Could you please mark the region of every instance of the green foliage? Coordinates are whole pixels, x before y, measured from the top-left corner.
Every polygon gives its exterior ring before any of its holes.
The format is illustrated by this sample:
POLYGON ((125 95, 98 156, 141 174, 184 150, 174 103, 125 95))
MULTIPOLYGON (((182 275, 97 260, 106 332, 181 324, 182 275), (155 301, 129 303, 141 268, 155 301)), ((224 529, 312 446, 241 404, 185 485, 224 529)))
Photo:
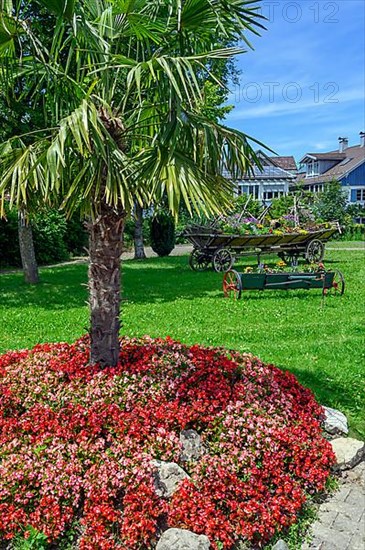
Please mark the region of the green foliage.
POLYGON ((0 219, 0 266, 21 266, 21 261, 19 248, 18 231, 18 215, 16 209, 9 209, 6 205, 5 210, 5 218, 0 219))
POLYGON ((68 253, 74 256, 81 256, 85 255, 88 244, 88 234, 85 227, 83 222, 81 221, 78 212, 70 218, 66 220, 66 231, 64 235, 63 240, 67 249, 68 253))
POLYGON ((365 218, 365 205, 363 204, 349 204, 347 208, 347 214, 351 216, 353 219, 360 218, 365 218))
POLYGON ((175 225, 173 217, 167 211, 161 210, 152 218, 150 228, 150 236, 151 246, 154 252, 158 254, 159 257, 168 256, 175 246, 175 225))
POLYGON ((68 252, 65 241, 67 226, 65 218, 61 213, 55 210, 43 210, 35 216, 32 221, 32 226, 34 227, 33 236, 37 262, 43 264, 60 261, 68 259, 68 252))
MULTIPOLYGON (((133 217, 129 217, 125 224, 123 236, 123 242, 126 249, 133 247, 135 226, 135 221, 133 217)), ((150 245, 150 219, 147 215, 143 220, 143 241, 145 245, 150 245)))
MULTIPOLYGON (((224 104, 228 96, 227 88, 220 88, 216 83, 206 80, 203 86, 202 93, 203 97, 200 108, 203 115, 208 119, 217 122, 223 119, 231 112, 234 107, 231 105, 224 104)), ((226 63, 227 67, 231 67, 226 60, 220 60, 226 63)))
POLYGON ((48 544, 46 535, 38 531, 31 526, 27 526, 25 534, 22 535, 24 536, 18 535, 15 537, 13 546, 14 550, 44 550, 48 548, 48 544))
POLYGON ((14 10, 7 16, 20 31, 4 38, 12 45, 0 52, 9 70, 2 72, 2 97, 9 103, 15 99, 24 108, 17 122, 26 120, 35 112, 42 112, 44 120, 25 136, 15 136, 0 148, 0 200, 8 195, 13 203, 31 212, 36 200, 62 204, 69 215, 80 207, 83 216, 98 215, 102 204, 130 212, 136 199, 145 204, 158 203, 164 194, 168 195, 169 209, 176 214, 181 200, 198 212, 218 213, 228 204, 231 185, 221 175, 222 164, 234 175, 245 173, 257 159, 249 137, 237 130, 220 125, 217 121, 228 109, 221 104, 226 99, 232 57, 244 50, 238 46, 241 39, 247 42, 247 31, 258 35, 263 17, 259 12, 257 0, 212 4, 203 0, 180 4, 151 0, 133 3, 126 8, 125 2, 77 1, 26 2, 14 0, 14 10), (19 70, 23 76, 19 87, 19 70))
POLYGON ((317 194, 314 204, 314 212, 317 219, 324 222, 333 221, 338 221, 341 225, 346 221, 347 209, 347 198, 346 193, 341 185, 338 181, 334 180, 327 184, 323 192, 317 194))
POLYGON ((310 534, 308 534, 310 527, 317 518, 318 516, 318 512, 314 503, 310 499, 304 506, 300 514, 299 515, 295 524, 291 525, 286 534, 282 534, 268 546, 263 549, 266 550, 273 548, 274 543, 280 538, 286 542, 290 550, 300 550, 303 545, 303 540, 310 542, 310 534))
POLYGON ((263 209, 261 202, 255 199, 251 196, 247 196, 245 193, 234 198, 232 202, 232 207, 229 211, 230 214, 241 214, 244 208, 247 213, 248 213, 257 218, 262 213, 263 209))
MULTIPOLYGON (((37 261, 41 264, 54 263, 68 259, 70 255, 84 255, 88 240, 88 235, 82 223, 77 215, 66 221, 65 216, 60 212, 54 209, 44 209, 31 217, 33 236, 37 261)), ((0 219, 0 266, 12 266, 16 267, 21 266, 21 261, 19 249, 18 230, 18 214, 15 208, 11 209, 6 205, 6 218, 0 219)))
POLYGON ((175 240, 176 244, 183 244, 188 242, 185 237, 181 235, 187 226, 193 223, 200 224, 205 225, 203 224, 209 223, 210 219, 203 215, 201 216, 191 215, 184 204, 181 204, 180 206, 178 218, 175 223, 175 240))
POLYGON ((359 224, 351 222, 351 223, 346 224, 345 230, 341 236, 340 237, 341 240, 346 241, 364 241, 365 239, 365 224, 359 224))
POLYGON ((273 219, 277 219, 283 216, 288 214, 293 207, 294 203, 294 196, 289 194, 290 195, 284 195, 280 197, 273 199, 271 205, 270 211, 270 215, 273 219))

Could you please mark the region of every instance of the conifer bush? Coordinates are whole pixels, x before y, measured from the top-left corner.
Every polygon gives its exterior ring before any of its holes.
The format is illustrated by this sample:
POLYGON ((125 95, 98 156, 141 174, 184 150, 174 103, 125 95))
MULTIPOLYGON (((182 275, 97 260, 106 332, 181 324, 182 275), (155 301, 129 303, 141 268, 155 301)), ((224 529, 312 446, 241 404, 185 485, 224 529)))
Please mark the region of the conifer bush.
POLYGON ((175 224, 171 215, 165 211, 160 211, 151 219, 151 228, 150 237, 152 250, 161 257, 169 255, 175 246, 175 224))

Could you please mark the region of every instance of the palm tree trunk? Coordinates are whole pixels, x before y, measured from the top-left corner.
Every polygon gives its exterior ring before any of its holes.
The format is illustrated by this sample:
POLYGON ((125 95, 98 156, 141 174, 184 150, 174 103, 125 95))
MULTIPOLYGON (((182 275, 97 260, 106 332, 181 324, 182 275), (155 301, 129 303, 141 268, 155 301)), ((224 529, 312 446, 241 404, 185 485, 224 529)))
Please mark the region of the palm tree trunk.
POLYGON ((136 200, 135 207, 135 219, 134 242, 134 246, 135 252, 134 259, 145 259, 146 255, 144 250, 143 235, 143 209, 136 200))
POLYGON ((119 356, 120 301, 120 268, 122 248, 122 240, 125 218, 125 214, 103 204, 98 218, 89 223, 89 252, 90 256, 89 273, 89 300, 91 320, 90 332, 91 346, 90 363, 94 364, 98 363, 103 367, 117 365, 119 356))
POLYGON ((35 284, 39 283, 39 275, 38 268, 35 256, 32 228, 24 212, 20 211, 18 219, 18 233, 20 253, 25 281, 30 284, 35 284))

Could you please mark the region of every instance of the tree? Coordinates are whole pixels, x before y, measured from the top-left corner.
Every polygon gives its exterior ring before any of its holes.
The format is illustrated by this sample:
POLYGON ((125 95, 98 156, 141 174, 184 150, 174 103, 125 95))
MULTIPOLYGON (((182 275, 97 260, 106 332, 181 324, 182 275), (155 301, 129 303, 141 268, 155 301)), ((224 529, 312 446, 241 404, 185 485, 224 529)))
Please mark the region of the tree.
MULTIPOLYGON (((40 97, 35 101, 31 99, 32 89, 27 87, 27 81, 18 76, 15 88, 7 95, 4 90, 0 90, 0 143, 14 135, 24 135, 43 125, 42 101, 40 97), (15 92, 21 88, 21 95, 15 92)), ((24 201, 18 202, 18 233, 19 247, 25 282, 32 284, 38 284, 39 278, 38 265, 36 259, 32 223, 24 201)), ((42 43, 50 45, 51 41, 50 15, 39 4, 28 0, 25 7, 27 15, 33 19, 37 32, 41 34, 42 43)), ((6 2, 2 2, 4 5, 0 22, 0 42, 6 41, 7 35, 11 29, 11 22, 6 16, 6 2), (1 36, 3 29, 3 38, 1 36)), ((11 10, 9 4, 7 10, 11 10)))
POLYGON ((326 222, 333 221, 337 221, 341 224, 344 223, 347 212, 347 194, 339 182, 334 180, 325 185, 324 191, 315 195, 314 210, 317 219, 326 222))
MULTIPOLYGON (((32 228, 26 209, 21 205, 19 205, 18 216, 18 233, 19 247, 25 281, 31 284, 37 284, 39 280, 38 266, 36 261, 32 228)), ((5 96, 0 93, 0 141, 3 141, 15 134, 29 131, 29 125, 31 117, 27 108, 26 102, 16 103, 10 108, 5 96)))
MULTIPOLYGON (((233 105, 227 104, 229 93, 229 84, 238 84, 238 71, 234 60, 230 59, 212 59, 209 63, 208 69, 214 72, 215 76, 219 79, 219 83, 204 78, 200 78, 204 75, 197 75, 200 82, 201 97, 199 101, 199 107, 201 114, 209 120, 217 122, 224 119, 227 115, 233 109, 233 105)), ((146 259, 144 248, 143 237, 143 209, 136 201, 134 216, 134 251, 135 249, 134 259, 146 259)), ((230 46, 228 42, 225 46, 230 46)), ((145 205, 149 207, 152 205, 145 205)), ((223 43, 223 37, 221 39, 223 43)))
POLYGON ((135 219, 134 232, 134 251, 135 249, 134 259, 145 259, 146 257, 144 248, 143 235, 143 209, 141 205, 136 200, 135 206, 135 210, 134 215, 135 219))
POLYGON ((201 96, 200 81, 204 78, 220 83, 208 66, 216 59, 228 59, 244 50, 234 47, 221 48, 220 43, 237 42, 247 30, 256 32, 261 26, 256 0, 193 0, 183 3, 179 0, 40 0, 37 4, 45 6, 53 17, 51 45, 41 43, 37 35, 37 26, 27 15, 27 2, 3 0, 0 27, 1 80, 5 88, 21 98, 19 79, 26 83, 38 105, 42 99, 45 118, 44 129, 24 137, 16 136, 1 145, 0 197, 9 196, 12 204, 28 201, 26 189, 48 202, 59 201, 69 216, 78 208, 88 220, 90 261, 88 274, 91 317, 90 336, 91 344, 90 361, 104 366, 117 364, 119 355, 120 263, 124 223, 136 200, 141 204, 159 203, 165 195, 170 209, 176 215, 182 199, 188 209, 207 214, 220 211, 229 204, 231 185, 220 175, 224 167, 235 177, 250 171, 252 164, 259 162, 245 134, 207 119, 199 107, 201 96))

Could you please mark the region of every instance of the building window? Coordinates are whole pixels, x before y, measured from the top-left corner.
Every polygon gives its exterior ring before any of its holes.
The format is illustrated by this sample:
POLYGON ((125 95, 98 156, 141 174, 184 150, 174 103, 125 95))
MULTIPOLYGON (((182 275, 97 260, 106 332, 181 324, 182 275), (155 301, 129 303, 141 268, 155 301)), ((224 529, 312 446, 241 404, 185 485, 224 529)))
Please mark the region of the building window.
POLYGON ((319 175, 319 162, 317 161, 312 161, 308 163, 307 168, 307 177, 319 175))
POLYGON ((361 202, 365 201, 365 189, 357 189, 356 192, 356 200, 357 202, 361 202))
POLYGON ((269 191, 264 191, 263 196, 263 200, 270 200, 281 197, 281 196, 285 195, 285 191, 283 190, 267 190, 269 191))
POLYGON ((248 188, 248 193, 255 199, 259 198, 258 197, 259 187, 258 185, 250 185, 248 188))

